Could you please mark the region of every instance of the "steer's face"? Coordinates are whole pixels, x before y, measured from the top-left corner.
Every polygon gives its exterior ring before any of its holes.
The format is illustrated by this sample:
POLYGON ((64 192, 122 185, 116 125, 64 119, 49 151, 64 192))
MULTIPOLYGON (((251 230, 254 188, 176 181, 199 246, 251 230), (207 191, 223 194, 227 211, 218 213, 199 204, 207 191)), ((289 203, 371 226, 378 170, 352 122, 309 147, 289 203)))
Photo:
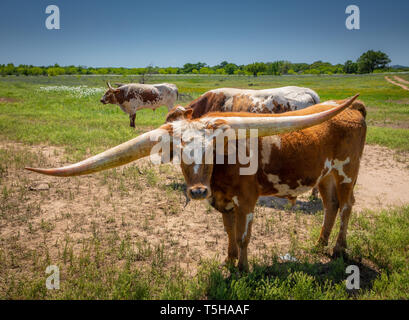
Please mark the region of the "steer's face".
POLYGON ((213 164, 193 164, 187 165, 182 162, 181 167, 186 182, 187 188, 187 194, 190 199, 196 200, 200 200, 208 198, 211 196, 211 189, 210 185, 213 168, 213 164))
POLYGON ((180 161, 182 172, 184 176, 187 187, 187 194, 190 199, 196 200, 200 200, 208 198, 211 196, 211 180, 213 169, 215 146, 215 138, 220 131, 219 129, 215 131, 206 127, 200 127, 200 122, 198 127, 178 128, 177 124, 182 122, 177 121, 173 127, 174 132, 179 129, 181 134, 175 134, 174 137, 179 137, 178 143, 173 142, 173 148, 179 149, 177 153, 180 155, 180 161))
POLYGON ((100 100, 101 103, 106 104, 116 104, 117 102, 117 100, 115 94, 115 90, 109 89, 108 89, 104 95, 100 100))

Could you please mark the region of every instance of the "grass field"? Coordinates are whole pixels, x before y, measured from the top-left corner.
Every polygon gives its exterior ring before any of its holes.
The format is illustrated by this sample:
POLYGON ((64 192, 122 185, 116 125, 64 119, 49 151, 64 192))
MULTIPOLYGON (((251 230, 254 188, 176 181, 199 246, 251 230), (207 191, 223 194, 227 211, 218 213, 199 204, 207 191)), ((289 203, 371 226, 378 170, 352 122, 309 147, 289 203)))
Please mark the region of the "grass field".
MULTIPOLYGON (((349 235, 349 260, 329 259, 327 251, 315 251, 313 244, 317 238, 322 218, 321 209, 309 215, 286 208, 279 210, 258 206, 256 217, 260 225, 259 238, 273 236, 287 239, 283 245, 259 247, 251 257, 251 273, 238 276, 235 270, 219 269, 220 257, 196 252, 192 243, 184 244, 179 231, 167 229, 169 221, 183 224, 184 214, 203 210, 203 205, 184 210, 182 175, 169 165, 153 166, 139 162, 118 170, 112 170, 90 177, 65 180, 46 180, 51 186, 50 190, 30 191, 34 178, 22 170, 23 166, 38 165, 47 166, 75 161, 123 142, 163 123, 167 110, 163 107, 155 111, 143 110, 136 114, 136 132, 129 127, 128 117, 118 107, 98 103, 104 89, 105 80, 123 82, 136 81, 134 77, 62 76, 58 77, 0 77, 0 225, 0 298, 15 299, 248 299, 409 299, 409 205, 387 210, 364 211, 353 215, 349 235), (362 275, 361 289, 353 291, 345 289, 345 267, 351 264, 359 265, 362 275), (45 268, 51 264, 59 265, 61 272, 61 289, 53 291, 45 289, 45 268), (80 86, 88 86, 78 90, 45 90, 50 86, 80 86), (298 260, 290 262, 281 257, 286 251, 298 260), (165 221, 167 227, 161 230, 158 221, 165 221), (78 207, 76 203, 85 203, 86 207, 78 207), (190 257, 186 264, 183 255, 190 257), (100 88, 93 92, 88 88, 100 88)), ((316 90, 322 100, 342 99, 358 93, 368 108, 367 121, 369 125, 367 143, 385 146, 406 157, 409 150, 409 92, 387 82, 382 75, 348 76, 283 76, 279 77, 211 76, 184 76, 151 77, 151 82, 167 82, 176 84, 185 99, 179 103, 184 104, 208 90, 218 87, 233 87, 258 89, 291 85, 305 86, 316 90)), ((222 220, 211 208, 204 208, 198 230, 206 228, 207 249, 212 254, 225 237, 219 220, 216 231, 211 232, 215 219, 222 220)), ((408 74, 400 77, 409 80, 408 74)))
MULTIPOLYGON (((12 104, 1 104, 0 123, 0 133, 7 138, 28 143, 46 143, 71 148, 70 153, 74 150, 79 155, 83 155, 88 147, 92 153, 130 138, 136 134, 123 125, 127 118, 119 108, 111 105, 104 106, 99 103, 100 93, 93 94, 80 98, 78 93, 59 91, 39 91, 40 87, 60 85, 97 87, 103 89, 106 80, 127 82, 137 80, 131 77, 62 76, 58 77, 5 77, 0 79, 0 96, 15 99, 12 104), (109 130, 105 129, 108 122, 109 130)), ((258 89, 291 85, 305 86, 317 91, 322 100, 346 98, 359 92, 368 109, 368 117, 369 129, 367 141, 403 150, 409 150, 409 108, 409 93, 385 81, 384 75, 348 76, 297 76, 266 77, 186 76, 182 76, 152 77, 152 82, 166 82, 176 83, 181 94, 187 94, 193 99, 208 90, 219 87, 234 87, 258 89)), ((136 118, 137 133, 162 124, 167 109, 163 107, 154 113, 150 110, 139 111, 136 118)), ((189 101, 181 101, 182 105, 189 101)))

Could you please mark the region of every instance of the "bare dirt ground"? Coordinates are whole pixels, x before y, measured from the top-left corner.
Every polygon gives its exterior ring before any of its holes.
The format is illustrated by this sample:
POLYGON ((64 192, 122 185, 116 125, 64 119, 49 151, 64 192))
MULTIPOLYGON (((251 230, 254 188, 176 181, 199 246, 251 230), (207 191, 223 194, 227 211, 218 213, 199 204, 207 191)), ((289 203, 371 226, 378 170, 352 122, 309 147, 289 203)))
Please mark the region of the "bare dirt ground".
POLYGON ((13 103, 18 101, 17 99, 5 97, 0 97, 0 103, 13 103))
POLYGON ((389 206, 398 206, 409 203, 409 155, 406 153, 397 153, 385 147, 365 145, 364 153, 361 162, 360 172, 355 190, 356 203, 354 207, 356 211, 367 208, 372 209, 385 208, 389 206))
MULTIPOLYGON (((405 90, 409 91, 409 88, 405 85, 396 81, 390 79, 389 77, 385 76, 385 79, 389 82, 400 87, 405 90)), ((406 83, 408 82, 403 79, 395 76, 394 79, 404 83, 406 83)))
MULTIPOLYGON (((174 256, 172 260, 184 269, 194 274, 201 258, 215 258, 222 262, 226 254, 227 240, 220 214, 205 203, 192 201, 185 207, 185 197, 182 190, 183 178, 179 168, 169 164, 154 167, 146 158, 121 168, 87 176, 64 179, 39 175, 22 169, 26 165, 37 165, 52 167, 66 164, 64 149, 46 146, 26 146, 21 144, 1 142, 0 151, 8 154, 7 162, 0 167, 0 183, 2 191, 0 198, 0 247, 6 256, 16 256, 15 272, 23 272, 27 267, 24 263, 25 259, 34 253, 39 256, 47 254, 51 262, 61 260, 62 252, 68 246, 76 253, 83 249, 85 240, 95 238, 101 239, 101 245, 109 246, 116 241, 126 240, 140 248, 152 248, 163 246, 167 255, 174 256)), ((288 253, 295 242, 301 243, 307 241, 312 224, 318 226, 316 212, 322 209, 320 201, 308 201, 308 194, 299 198, 295 209, 290 209, 286 200, 263 196, 255 212, 255 220, 250 247, 250 256, 261 257, 272 250, 281 254, 288 253)), ((355 190, 356 196, 355 214, 364 209, 376 209, 409 203, 409 158, 407 154, 398 153, 383 147, 367 145, 364 150, 358 182, 355 190)), ((136 263, 145 263, 136 259, 136 263)))
POLYGON ((396 76, 394 76, 395 79, 402 83, 409 84, 409 81, 406 80, 400 77, 396 76))

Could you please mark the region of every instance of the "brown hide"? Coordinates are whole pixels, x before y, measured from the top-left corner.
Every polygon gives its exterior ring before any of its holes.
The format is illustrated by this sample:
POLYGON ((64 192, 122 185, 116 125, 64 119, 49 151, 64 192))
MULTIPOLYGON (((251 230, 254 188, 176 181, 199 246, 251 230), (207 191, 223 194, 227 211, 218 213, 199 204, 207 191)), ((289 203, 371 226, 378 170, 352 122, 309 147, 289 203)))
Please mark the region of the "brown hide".
MULTIPOLYGON (((366 132, 365 116, 366 112, 362 102, 357 101, 349 108, 330 120, 310 128, 277 136, 280 140, 280 146, 268 142, 270 137, 259 138, 259 166, 256 175, 247 176, 239 174, 240 164, 214 164, 211 182, 211 188, 212 196, 208 202, 223 214, 223 220, 229 239, 229 244, 227 261, 231 262, 238 258, 240 269, 248 270, 247 253, 247 247, 250 240, 251 224, 246 219, 253 213, 258 197, 262 195, 277 195, 280 187, 269 179, 269 175, 278 176, 279 185, 285 184, 289 190, 289 195, 282 194, 278 196, 290 198, 294 196, 291 192, 301 185, 312 187, 317 184, 324 204, 324 221, 318 244, 326 246, 338 211, 340 212, 341 226, 333 254, 342 254, 346 247, 346 232, 349 218, 354 201, 353 190, 358 175, 360 159, 364 148, 366 132), (344 184, 344 178, 337 170, 325 168, 326 161, 335 159, 343 161, 348 158, 350 159, 343 167, 343 172, 351 181, 344 184), (267 154, 269 159, 263 159, 263 155, 267 154), (269 148, 269 152, 265 152, 265 148, 269 148)), ((287 114, 305 115, 328 109, 328 106, 317 106, 289 113, 287 114)), ((233 113, 229 114, 223 113, 222 116, 239 116, 233 113)), ((245 115, 241 112, 240 116, 260 116, 256 114, 245 115)))

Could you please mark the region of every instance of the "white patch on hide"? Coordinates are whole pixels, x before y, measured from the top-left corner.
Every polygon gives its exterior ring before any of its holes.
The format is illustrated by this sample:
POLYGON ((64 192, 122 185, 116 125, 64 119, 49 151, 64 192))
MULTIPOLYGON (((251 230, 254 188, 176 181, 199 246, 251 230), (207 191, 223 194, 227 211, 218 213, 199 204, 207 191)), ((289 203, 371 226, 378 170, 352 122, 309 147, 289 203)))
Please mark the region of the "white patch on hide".
POLYGON ((348 157, 343 161, 337 159, 333 160, 326 159, 324 166, 324 167, 320 176, 317 181, 317 183, 319 183, 321 179, 328 175, 333 169, 337 170, 339 176, 340 176, 344 178, 342 182, 340 183, 351 183, 352 179, 345 174, 343 167, 350 162, 350 158, 348 157))
POLYGON ((253 213, 250 213, 246 215, 246 221, 245 230, 242 236, 242 240, 243 242, 246 237, 247 236, 249 223, 253 220, 253 213))
POLYGON ((287 196, 296 197, 308 191, 313 187, 309 186, 305 186, 301 184, 301 180, 297 180, 298 186, 298 187, 294 189, 291 189, 289 185, 281 183, 280 184, 280 179, 278 175, 268 174, 267 175, 267 179, 273 184, 275 189, 278 191, 276 195, 279 196, 287 196))
POLYGON ((200 167, 200 164, 195 164, 193 168, 194 173, 197 175, 200 167))
POLYGON ((272 136, 268 136, 263 138, 262 140, 262 144, 261 161, 263 165, 270 163, 271 150, 271 146, 274 145, 279 149, 281 149, 281 140, 280 136, 276 135, 272 136))
POLYGON ((234 205, 235 203, 238 208, 239 206, 239 202, 237 196, 234 196, 232 199, 234 203, 234 205))
POLYGON ((230 210, 234 208, 234 206, 233 202, 230 202, 226 205, 225 210, 230 210))

